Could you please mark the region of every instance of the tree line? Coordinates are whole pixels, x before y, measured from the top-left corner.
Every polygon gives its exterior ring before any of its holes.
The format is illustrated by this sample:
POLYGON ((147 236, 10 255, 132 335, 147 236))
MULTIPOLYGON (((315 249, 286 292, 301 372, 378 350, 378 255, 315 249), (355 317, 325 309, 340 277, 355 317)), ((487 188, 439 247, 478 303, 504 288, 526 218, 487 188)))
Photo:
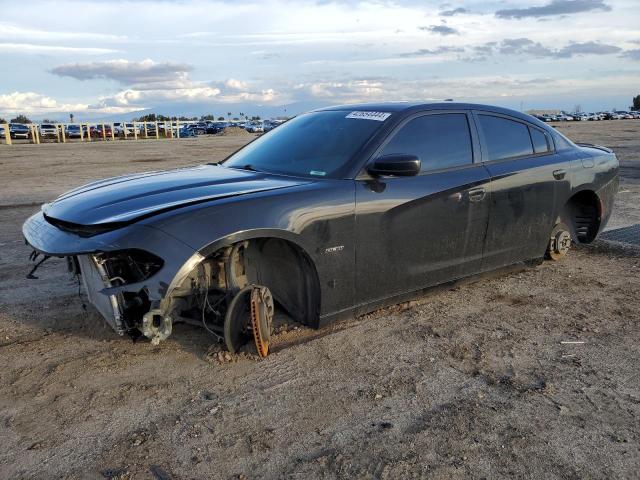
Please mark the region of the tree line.
POLYGON ((241 112, 237 115, 232 117, 233 113, 228 111, 226 116, 216 116, 212 114, 201 115, 200 117, 195 116, 191 117, 182 116, 178 117, 174 116, 167 116, 160 114, 151 113, 132 120, 138 122, 152 122, 175 121, 220 121, 231 120, 238 121, 242 120, 249 121, 261 121, 261 116, 249 116, 241 112))
MULTIPOLYGON (((175 116, 168 116, 153 113, 142 116, 138 118, 134 118, 133 121, 140 122, 153 122, 176 121, 222 121, 229 120, 240 121, 241 119, 247 121, 261 121, 261 116, 249 116, 239 112, 239 115, 232 117, 232 112, 228 112, 226 117, 224 116, 216 116, 212 114, 203 115, 199 117, 175 116)), ((29 124, 34 123, 26 116, 21 114, 7 121, 5 119, 0 117, 0 124, 9 123, 29 124)), ((59 123, 56 121, 45 119, 39 123, 59 123)), ((73 123, 73 118, 70 119, 73 123)))

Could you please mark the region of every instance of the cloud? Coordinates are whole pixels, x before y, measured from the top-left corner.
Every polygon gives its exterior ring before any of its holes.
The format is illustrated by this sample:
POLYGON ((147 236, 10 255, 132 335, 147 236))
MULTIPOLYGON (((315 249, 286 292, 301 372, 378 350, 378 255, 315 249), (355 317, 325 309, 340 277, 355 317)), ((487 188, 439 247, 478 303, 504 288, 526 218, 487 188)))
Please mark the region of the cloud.
POLYGON ((628 50, 622 53, 622 57, 627 58, 634 60, 640 60, 640 49, 635 49, 631 50, 628 50))
POLYGON ((449 35, 455 35, 459 34, 458 30, 448 26, 444 25, 433 25, 429 26, 423 26, 418 28, 421 30, 430 31, 430 32, 442 35, 444 36, 449 35))
POLYGON ((248 84, 246 82, 239 80, 231 78, 232 79, 229 79, 224 82, 224 86, 231 90, 242 91, 242 90, 246 90, 248 88, 248 84))
POLYGON ((104 79, 114 80, 124 85, 147 84, 154 84, 160 82, 172 82, 185 80, 188 72, 192 70, 191 66, 184 63, 158 62, 148 59, 138 62, 121 59, 96 62, 68 64, 58 66, 52 69, 51 73, 60 76, 66 76, 81 80, 104 79))
POLYGON ((34 92, 16 92, 0 95, 0 112, 15 113, 23 113, 27 114, 32 113, 52 112, 69 111, 84 110, 87 106, 83 104, 64 104, 59 103, 53 98, 34 92))
POLYGON ((460 7, 454 9, 442 11, 438 14, 441 16, 449 17, 454 16, 458 14, 464 14, 470 12, 465 8, 460 7))
POLYGON ((616 46, 590 41, 589 42, 579 43, 572 43, 557 51, 555 55, 559 58, 568 58, 579 55, 606 55, 620 52, 622 49, 616 46))
POLYGON ((100 55, 113 53, 117 53, 117 50, 106 48, 84 47, 74 47, 51 45, 42 45, 23 43, 0 43, 0 52, 4 52, 26 54, 37 54, 41 55, 46 54, 52 54, 67 55, 71 54, 78 55, 100 55))
POLYGON ((573 42, 559 49, 554 49, 543 45, 528 38, 516 38, 512 39, 505 39, 499 42, 488 42, 482 45, 477 46, 472 49, 477 56, 476 58, 471 57, 470 60, 479 61, 485 59, 486 56, 499 54, 504 55, 522 55, 531 56, 539 58, 552 58, 565 59, 577 56, 590 55, 608 55, 622 52, 621 48, 616 46, 592 41, 586 42, 573 42))
POLYGON ((538 42, 535 42, 527 38, 518 38, 516 39, 506 39, 499 43, 497 49, 499 53, 506 55, 523 54, 541 57, 550 57, 554 56, 554 51, 542 45, 538 42))
POLYGON ((186 79, 182 86, 171 88, 162 83, 158 84, 158 88, 153 88, 153 84, 146 84, 144 89, 133 86, 115 94, 101 97, 97 102, 89 106, 90 110, 105 112, 106 111, 133 111, 162 105, 168 108, 173 104, 218 104, 244 102, 249 102, 262 104, 274 102, 281 99, 281 95, 273 88, 252 88, 247 82, 235 79, 230 79, 223 81, 213 81, 208 83, 191 81, 186 79))
POLYGON ((411 52, 402 53, 397 56, 407 58, 412 57, 416 57, 433 56, 446 54, 453 53, 461 53, 465 51, 463 47, 445 46, 441 46, 434 49, 421 49, 411 52))
POLYGON ((0 37, 16 40, 24 39, 30 42, 37 41, 69 41, 85 40, 105 42, 119 42, 126 41, 128 37, 117 35, 100 33, 86 32, 68 32, 45 30, 20 26, 15 24, 4 22, 0 22, 0 37))
POLYGON ((586 12, 595 10, 606 11, 610 11, 611 7, 603 2, 604 0, 553 0, 546 5, 523 8, 518 8, 498 10, 495 15, 500 18, 513 19, 520 19, 528 17, 533 17, 537 18, 541 17, 571 14, 586 12))
MULTIPOLYGON (((536 75, 485 75, 472 77, 452 78, 403 79, 391 77, 347 78, 332 80, 319 80, 307 83, 301 83, 294 86, 295 100, 315 99, 335 103, 350 103, 384 101, 431 101, 452 98, 461 101, 465 100, 478 101, 484 98, 527 97, 547 94, 550 89, 556 93, 573 95, 578 92, 595 91, 601 87, 603 78, 575 78, 570 80, 536 75)), ((627 77, 609 77, 611 84, 625 85, 631 79, 627 77)))
POLYGON ((185 63, 159 62, 149 59, 141 61, 132 61, 122 59, 84 63, 66 64, 55 67, 50 72, 56 75, 71 77, 83 81, 99 79, 114 80, 128 88, 114 94, 103 96, 87 108, 92 111, 109 112, 121 112, 137 110, 159 104, 184 103, 224 103, 244 101, 266 103, 272 102, 281 96, 272 88, 255 88, 245 81, 233 78, 222 81, 195 81, 188 77, 193 67, 185 63))

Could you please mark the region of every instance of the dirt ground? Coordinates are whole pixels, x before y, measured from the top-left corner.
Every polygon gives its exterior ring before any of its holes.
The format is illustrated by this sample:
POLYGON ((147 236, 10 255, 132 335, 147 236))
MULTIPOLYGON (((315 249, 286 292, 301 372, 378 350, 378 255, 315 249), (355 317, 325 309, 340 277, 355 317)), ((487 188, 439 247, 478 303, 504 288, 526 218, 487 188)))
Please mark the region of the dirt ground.
MULTIPOLYGON (((26 280, 29 250, 23 243, 19 227, 37 205, 76 185, 105 176, 219 160, 252 137, 211 137, 181 140, 0 147, 0 478, 443 478, 638 478, 640 463, 640 251, 601 241, 572 250, 564 261, 529 268, 517 267, 430 292, 413 301, 319 331, 301 329, 279 334, 275 351, 265 360, 246 354, 219 359, 220 349, 202 329, 178 324, 169 340, 157 346, 115 335, 90 306, 85 313, 75 278, 68 276, 61 260, 51 260, 38 272, 39 280, 26 280)), ((574 122, 558 126, 574 140, 612 146, 621 160, 623 177, 611 226, 640 224, 640 121, 574 122)))

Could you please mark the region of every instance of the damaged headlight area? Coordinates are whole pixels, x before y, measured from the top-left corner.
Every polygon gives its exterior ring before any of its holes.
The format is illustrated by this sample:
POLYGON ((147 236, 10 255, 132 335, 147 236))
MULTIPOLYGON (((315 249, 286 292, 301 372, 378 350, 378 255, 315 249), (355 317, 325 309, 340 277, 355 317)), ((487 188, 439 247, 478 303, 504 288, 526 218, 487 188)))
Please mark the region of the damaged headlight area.
POLYGON ((136 334, 142 329, 141 319, 149 310, 151 306, 148 289, 142 285, 139 290, 130 288, 122 289, 117 287, 133 286, 150 278, 162 268, 164 263, 162 259, 146 251, 137 249, 124 250, 83 255, 79 255, 70 259, 70 267, 73 272, 81 274, 85 289, 90 301, 114 329, 119 334, 129 333, 136 334))
POLYGON ((143 281, 149 278, 160 270, 164 263, 162 259, 148 252, 138 249, 129 249, 118 251, 94 254, 93 257, 95 261, 103 267, 108 278, 112 286, 119 286, 143 281))

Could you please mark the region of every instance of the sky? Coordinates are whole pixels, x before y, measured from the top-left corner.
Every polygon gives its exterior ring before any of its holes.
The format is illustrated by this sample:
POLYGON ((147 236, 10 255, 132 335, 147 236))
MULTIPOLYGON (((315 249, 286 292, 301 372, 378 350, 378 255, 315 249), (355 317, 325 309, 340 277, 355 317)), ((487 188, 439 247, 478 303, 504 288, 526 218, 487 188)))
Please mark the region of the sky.
POLYGON ((21 2, 0 0, 0 116, 7 117, 18 113, 55 118, 74 113, 76 118, 120 115, 128 119, 134 111, 160 109, 158 113, 179 114, 196 109, 223 116, 231 109, 291 105, 290 111, 304 106, 382 101, 430 101, 447 99, 500 105, 517 109, 556 108, 571 110, 578 104, 586 111, 626 109, 640 90, 640 0, 589 0, 419 1, 415 0, 337 1, 242 0, 38 1, 21 2))

